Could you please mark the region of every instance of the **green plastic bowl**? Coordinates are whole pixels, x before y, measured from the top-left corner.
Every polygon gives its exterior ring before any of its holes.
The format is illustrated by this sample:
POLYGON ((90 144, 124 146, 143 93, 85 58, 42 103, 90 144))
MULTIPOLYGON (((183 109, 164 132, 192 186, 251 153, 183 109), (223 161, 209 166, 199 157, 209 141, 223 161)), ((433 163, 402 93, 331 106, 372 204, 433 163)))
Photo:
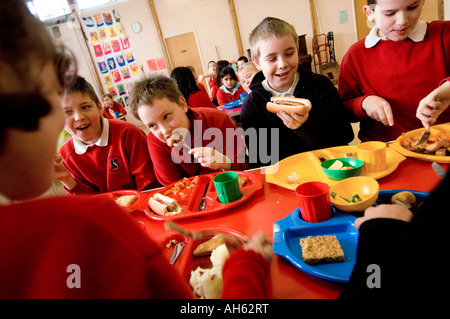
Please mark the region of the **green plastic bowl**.
POLYGON ((361 173, 364 162, 358 159, 352 158, 338 158, 334 159, 327 160, 321 163, 321 166, 323 170, 328 177, 333 180, 340 181, 350 177, 358 176, 361 173), (347 167, 351 167, 347 169, 338 169, 340 170, 328 169, 337 161, 343 162, 343 168, 347 167))

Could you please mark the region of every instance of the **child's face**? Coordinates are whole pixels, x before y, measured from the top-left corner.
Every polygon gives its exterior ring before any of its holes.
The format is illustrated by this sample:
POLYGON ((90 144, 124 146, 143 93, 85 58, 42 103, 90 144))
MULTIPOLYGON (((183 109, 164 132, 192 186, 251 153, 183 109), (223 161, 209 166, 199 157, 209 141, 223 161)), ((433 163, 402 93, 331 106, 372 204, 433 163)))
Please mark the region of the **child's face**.
POLYGON ((187 115, 188 107, 186 101, 183 97, 180 97, 178 104, 169 100, 169 99, 165 97, 161 99, 154 99, 152 105, 140 105, 137 112, 142 122, 149 128, 151 133, 161 141, 165 143, 167 138, 171 136, 173 131, 178 128, 184 128, 188 130, 190 129, 190 121, 187 115))
POLYGON ((102 132, 101 117, 101 109, 99 105, 96 105, 88 95, 79 92, 75 92, 64 96, 62 104, 66 119, 65 120, 65 129, 75 138, 86 144, 94 144, 100 137, 102 132))
POLYGON ((377 0, 377 4, 373 12, 367 5, 363 8, 370 21, 371 20, 375 19, 376 25, 380 28, 380 32, 379 36, 383 36, 393 41, 401 41, 407 38, 419 19, 422 9, 424 3, 423 0, 377 0))
POLYGON ((249 87, 252 80, 255 74, 254 72, 249 70, 244 70, 246 71, 240 71, 239 75, 239 79, 241 84, 246 92, 249 93, 250 91, 249 87))
POLYGON ((232 90, 234 87, 236 83, 235 78, 234 80, 230 74, 229 74, 225 76, 221 79, 222 83, 227 89, 232 90))
POLYGON ((104 96, 106 97, 103 97, 102 101, 105 107, 108 106, 112 107, 114 103, 113 99, 112 99, 108 96, 104 96))
POLYGON ((298 66, 298 49, 294 40, 291 36, 282 36, 280 38, 273 36, 266 39, 260 47, 260 54, 258 59, 254 59, 254 62, 258 69, 262 71, 271 88, 279 92, 284 92, 288 90, 293 83, 298 66))
POLYGON ((216 64, 211 62, 210 64, 209 62, 208 68, 209 72, 216 72, 216 64))

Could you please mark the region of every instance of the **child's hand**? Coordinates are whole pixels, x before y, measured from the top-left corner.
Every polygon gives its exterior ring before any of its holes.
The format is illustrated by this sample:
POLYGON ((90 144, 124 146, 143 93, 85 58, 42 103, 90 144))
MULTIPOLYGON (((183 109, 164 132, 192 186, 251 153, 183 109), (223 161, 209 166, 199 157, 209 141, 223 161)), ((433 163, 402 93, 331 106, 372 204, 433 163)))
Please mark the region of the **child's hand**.
POLYGON ((210 168, 214 170, 223 169, 227 170, 231 169, 231 160, 226 156, 212 148, 208 147, 198 147, 196 148, 192 148, 188 153, 193 155, 197 159, 201 166, 210 168))
POLYGON ((276 113, 278 117, 282 120, 285 126, 293 130, 295 130, 299 128, 305 123, 309 116, 309 112, 303 115, 302 115, 295 113, 289 113, 289 114, 284 111, 281 111, 276 113))
POLYGON ((370 207, 365 210, 364 216, 356 219, 354 223, 355 227, 359 230, 360 225, 366 221, 371 219, 380 218, 387 218, 399 220, 407 222, 411 221, 412 217, 413 217, 412 212, 408 209, 402 206, 398 205, 383 205, 385 204, 374 207, 370 207))
POLYGON ((419 105, 417 109, 416 116, 422 122, 423 126, 427 129, 436 122, 440 114, 446 109, 448 105, 446 105, 440 102, 440 96, 435 89, 432 92, 419 102, 419 105))
POLYGON ((54 179, 55 181, 59 181, 64 184, 65 187, 70 190, 74 188, 76 186, 76 182, 74 178, 72 177, 64 164, 60 155, 55 156, 54 165, 54 179))
POLYGON ((364 100, 361 106, 368 116, 377 121, 381 122, 386 126, 394 126, 394 121, 392 111, 390 104, 384 99, 380 97, 372 95, 368 95, 364 100))
POLYGON ((252 236, 246 244, 242 247, 246 250, 253 250, 258 253, 261 254, 269 263, 272 259, 273 253, 272 249, 272 245, 270 243, 267 239, 265 234, 262 232, 258 232, 258 233, 252 236))

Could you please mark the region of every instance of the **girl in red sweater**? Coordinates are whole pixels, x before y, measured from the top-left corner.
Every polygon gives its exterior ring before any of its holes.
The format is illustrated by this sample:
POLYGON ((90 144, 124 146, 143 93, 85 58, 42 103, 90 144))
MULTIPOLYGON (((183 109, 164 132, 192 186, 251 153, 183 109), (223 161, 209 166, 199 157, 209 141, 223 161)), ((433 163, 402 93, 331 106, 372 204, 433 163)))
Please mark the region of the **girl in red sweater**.
MULTIPOLYGON (((72 65, 66 55, 57 53, 47 32, 38 20, 32 16, 22 0, 0 1, 0 42, 9 44, 0 51, 0 65, 5 66, 0 74, 0 107, 11 114, 0 122, 0 257, 0 298, 193 298, 192 292, 188 284, 163 256, 160 247, 137 224, 129 214, 107 197, 78 196, 49 197, 33 199, 46 191, 52 183, 53 163, 58 136, 64 125, 64 114, 60 105, 60 93, 74 75, 74 68, 68 72, 67 66, 72 65), (23 119, 24 110, 28 115, 23 119)), ((255 236, 246 248, 231 254, 223 269, 223 298, 270 298, 266 284, 269 266, 262 254, 269 259, 272 254, 270 245, 262 245, 264 238, 255 236)))
POLYGON ((220 77, 222 84, 220 88, 217 93, 217 100, 219 105, 222 106, 228 103, 236 100, 240 100, 240 94, 246 92, 238 80, 233 68, 229 67, 225 67, 220 73, 220 77))

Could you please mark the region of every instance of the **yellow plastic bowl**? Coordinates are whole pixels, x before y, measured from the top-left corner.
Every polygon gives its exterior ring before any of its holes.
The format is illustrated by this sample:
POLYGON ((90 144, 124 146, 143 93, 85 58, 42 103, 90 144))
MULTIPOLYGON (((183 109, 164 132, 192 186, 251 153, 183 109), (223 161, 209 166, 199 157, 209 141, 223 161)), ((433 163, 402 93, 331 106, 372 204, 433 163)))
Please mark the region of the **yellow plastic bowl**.
POLYGON ((336 208, 345 212, 359 212, 363 211, 367 208, 374 205, 378 197, 379 189, 379 184, 375 179, 363 176, 359 176, 346 179, 339 182, 330 188, 330 198, 331 202, 336 208), (362 201, 354 203, 350 203, 341 198, 340 196, 350 199, 355 192, 361 197, 362 201), (336 193, 337 195, 334 199, 331 193, 336 193))

